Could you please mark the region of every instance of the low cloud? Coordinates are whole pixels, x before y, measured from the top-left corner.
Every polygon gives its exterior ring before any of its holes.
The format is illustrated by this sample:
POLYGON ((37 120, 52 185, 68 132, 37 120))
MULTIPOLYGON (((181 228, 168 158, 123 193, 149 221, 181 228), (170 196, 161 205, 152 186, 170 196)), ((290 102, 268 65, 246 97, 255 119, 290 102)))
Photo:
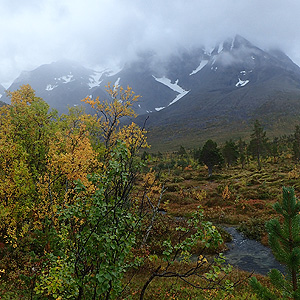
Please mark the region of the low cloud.
POLYGON ((213 46, 219 41, 239 34, 262 48, 278 47, 287 53, 296 63, 300 64, 300 33, 298 29, 300 24, 298 13, 300 9, 300 2, 293 0, 280 1, 276 0, 247 0, 243 1, 233 0, 166 0, 162 1, 118 0, 46 0, 12 1, 0 0, 2 12, 0 21, 2 42, 0 49, 0 83, 8 84, 23 70, 30 70, 44 63, 48 63, 63 58, 73 59, 89 67, 101 66, 107 63, 121 63, 136 58, 136 53, 147 50, 151 50, 159 53, 163 56, 167 56, 179 47, 191 48, 200 45, 213 46))

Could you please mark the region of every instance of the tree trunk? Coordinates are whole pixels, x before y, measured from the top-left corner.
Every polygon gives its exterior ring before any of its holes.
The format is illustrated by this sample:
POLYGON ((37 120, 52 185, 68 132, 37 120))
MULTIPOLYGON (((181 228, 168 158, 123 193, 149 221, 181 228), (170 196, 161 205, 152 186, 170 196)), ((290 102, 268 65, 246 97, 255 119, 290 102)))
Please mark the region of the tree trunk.
POLYGON ((77 300, 81 300, 83 295, 83 287, 81 286, 79 287, 79 291, 78 295, 77 300))
POLYGON ((157 273, 161 268, 161 266, 159 266, 153 273, 144 285, 141 291, 140 298, 140 300, 143 300, 145 292, 148 286, 151 282, 157 275, 157 273))
POLYGON ((261 169, 261 164, 260 159, 260 155, 258 152, 257 156, 258 168, 260 171, 261 169))
POLYGON ((213 167, 212 166, 208 166, 208 169, 209 177, 213 176, 212 175, 212 169, 213 167))

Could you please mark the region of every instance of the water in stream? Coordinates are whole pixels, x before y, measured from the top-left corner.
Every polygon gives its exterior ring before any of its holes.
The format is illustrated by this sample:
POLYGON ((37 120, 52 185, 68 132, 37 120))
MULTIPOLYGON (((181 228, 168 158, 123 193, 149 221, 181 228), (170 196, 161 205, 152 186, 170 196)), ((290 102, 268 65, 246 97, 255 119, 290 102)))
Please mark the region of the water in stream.
POLYGON ((232 237, 232 242, 227 243, 229 250, 224 253, 227 260, 230 264, 239 268, 246 271, 258 273, 264 275, 266 275, 270 270, 274 268, 278 269, 282 272, 284 272, 283 266, 279 264, 274 257, 270 249, 264 246, 257 241, 249 239, 243 236, 236 228, 232 227, 223 227, 232 237))

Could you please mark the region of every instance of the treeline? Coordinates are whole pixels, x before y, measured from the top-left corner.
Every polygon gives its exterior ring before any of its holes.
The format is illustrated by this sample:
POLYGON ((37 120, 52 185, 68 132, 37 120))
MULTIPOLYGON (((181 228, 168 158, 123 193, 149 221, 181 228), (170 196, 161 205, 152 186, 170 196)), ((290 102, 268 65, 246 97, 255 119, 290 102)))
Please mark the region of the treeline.
MULTIPOLYGON (((273 138, 272 140, 267 137, 267 133, 257 119, 254 124, 252 133, 247 141, 241 138, 237 141, 227 140, 223 145, 219 145, 214 141, 210 139, 206 141, 202 147, 190 150, 186 150, 184 146, 180 146, 178 151, 173 152, 171 162, 158 164, 157 169, 162 169, 171 168, 178 164, 186 168, 189 164, 191 159, 199 163, 207 166, 209 175, 212 176, 214 166, 219 168, 240 165, 242 169, 251 162, 256 160, 257 168, 260 170, 264 161, 271 159, 275 164, 280 159, 289 158, 293 159, 296 164, 300 159, 300 125, 295 126, 295 131, 291 134, 273 138)), ((161 152, 150 154, 145 151, 142 156, 142 159, 146 159, 150 156, 162 158, 163 154, 161 152)))

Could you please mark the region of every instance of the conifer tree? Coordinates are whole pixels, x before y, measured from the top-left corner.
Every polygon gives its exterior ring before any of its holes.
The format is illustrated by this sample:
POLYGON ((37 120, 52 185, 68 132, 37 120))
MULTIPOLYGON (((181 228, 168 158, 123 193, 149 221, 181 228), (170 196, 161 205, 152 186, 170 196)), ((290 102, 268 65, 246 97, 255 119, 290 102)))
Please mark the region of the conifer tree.
POLYGON ((280 155, 279 143, 279 139, 280 138, 276 137, 272 139, 274 140, 268 144, 268 150, 269 154, 273 157, 274 163, 275 163, 280 155))
POLYGON ((185 149, 181 144, 179 150, 177 154, 181 157, 187 156, 185 155, 187 154, 185 149))
POLYGON ((244 168, 246 157, 247 156, 246 151, 247 146, 246 142, 241 139, 240 137, 238 143, 239 160, 242 166, 242 170, 244 168))
POLYGON ((261 299, 300 299, 300 235, 300 203, 295 196, 294 189, 283 187, 283 200, 281 204, 277 202, 274 206, 274 209, 283 219, 282 225, 278 219, 273 219, 266 223, 266 227, 269 237, 269 243, 275 257, 278 261, 286 267, 287 276, 284 276, 279 270, 274 269, 268 274, 274 287, 277 292, 275 293, 258 282, 256 278, 252 277, 250 281, 251 286, 261 299))
POLYGON ((209 176, 210 178, 212 175, 212 170, 214 166, 219 165, 223 162, 223 158, 220 150, 217 146, 217 143, 212 141, 213 140, 207 140, 202 149, 200 155, 200 161, 204 163, 207 167, 208 168, 209 176))
POLYGON ((250 142, 249 149, 253 156, 257 158, 258 168, 260 171, 261 167, 261 157, 264 152, 265 151, 267 142, 266 131, 264 131, 262 126, 258 120, 256 120, 254 124, 253 132, 251 135, 251 140, 250 142))
POLYGON ((292 147, 293 153, 293 157, 296 162, 299 162, 300 160, 300 126, 298 125, 296 125, 295 130, 293 137, 293 143, 292 147))
POLYGON ((222 151, 223 156, 228 167, 236 163, 239 155, 238 151, 237 146, 234 141, 230 140, 228 141, 226 141, 222 151))

